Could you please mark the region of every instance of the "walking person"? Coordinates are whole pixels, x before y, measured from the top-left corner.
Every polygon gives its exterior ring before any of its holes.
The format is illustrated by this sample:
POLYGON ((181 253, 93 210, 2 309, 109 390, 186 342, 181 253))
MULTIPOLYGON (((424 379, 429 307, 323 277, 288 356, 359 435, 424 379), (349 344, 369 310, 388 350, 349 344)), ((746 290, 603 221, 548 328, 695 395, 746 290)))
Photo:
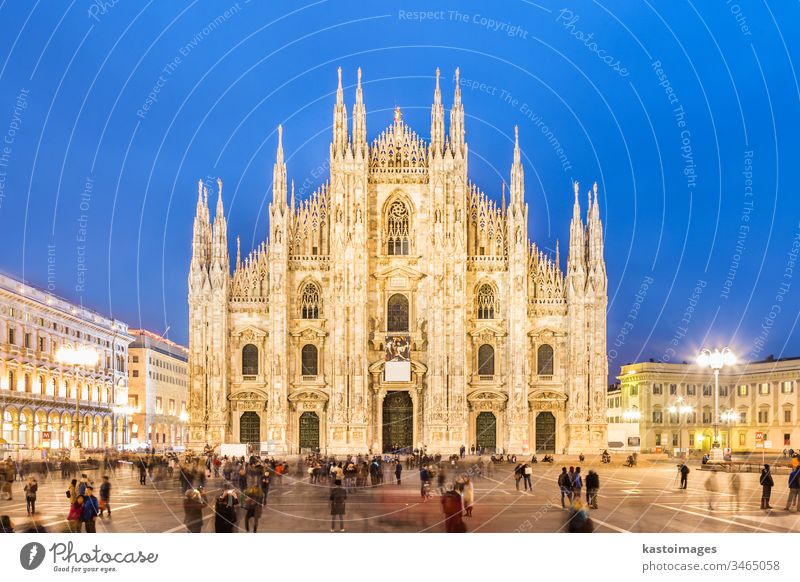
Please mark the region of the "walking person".
POLYGON ((532 468, 527 464, 523 464, 522 469, 522 474, 524 481, 524 485, 525 491, 532 490, 532 484, 531 480, 532 476, 532 468))
POLYGON ((466 528, 462 518, 463 508, 463 501, 461 495, 454 490, 454 486, 451 484, 447 486, 447 491, 441 496, 441 502, 445 518, 445 531, 448 533, 464 533, 466 528))
POLYGON ((103 476, 101 485, 99 491, 100 496, 99 501, 99 514, 102 519, 103 514, 106 510, 109 518, 111 517, 110 496, 111 486, 110 481, 108 476, 103 476))
POLYGON ((761 505, 761 509, 772 509, 772 506, 769 504, 770 500, 772 487, 774 486, 774 481, 770 471, 770 464, 765 464, 760 476, 759 482, 762 487, 761 505))
POLYGON ((27 515, 34 515, 38 488, 38 484, 35 478, 31 476, 28 479, 24 489, 26 504, 27 515))
POLYGON ((401 485, 402 465, 398 460, 395 465, 395 471, 396 483, 397 485, 401 485))
POLYGON ((687 489, 688 475, 690 470, 685 461, 679 466, 680 480, 680 489, 687 489))
POLYGON ((576 466, 573 478, 572 488, 573 490, 573 499, 581 500, 581 493, 583 486, 583 482, 581 474, 581 468, 576 466))
POLYGON ((462 497, 465 516, 471 517, 474 505, 474 486, 471 478, 467 477, 463 483, 462 497))
POLYGON ((195 489, 188 489, 185 494, 183 503, 184 515, 184 523, 189 533, 201 533, 203 524, 203 511, 205 504, 199 491, 195 489))
POLYGON ((96 533, 96 518, 99 512, 99 503, 97 497, 94 496, 93 491, 93 487, 87 484, 81 516, 81 521, 85 529, 86 533, 96 533))
POLYGON ((591 509, 598 509, 597 500, 600 486, 600 482, 598 473, 590 469, 585 480, 586 488, 587 503, 591 509))
POLYGON ((705 484, 705 487, 708 492, 708 509, 714 511, 714 500, 718 491, 718 483, 717 479, 716 470, 712 468, 708 477, 705 484))
POLYGON ((81 520, 83 509, 84 497, 79 495, 75 497, 75 501, 71 503, 67 517, 68 529, 69 533, 80 533, 82 528, 81 524, 81 520))
POLYGON ((572 488, 571 478, 566 467, 562 467, 562 471, 558 478, 557 482, 560 490, 562 509, 567 509, 565 502, 565 497, 571 505, 572 499, 572 488))
POLYGON ((337 516, 339 521, 340 532, 345 532, 344 523, 345 508, 347 496, 347 492, 342 486, 342 481, 338 479, 334 481, 334 487, 331 491, 329 499, 330 501, 331 525, 331 532, 335 532, 335 523, 337 516))
POLYGON ((253 484, 244 491, 244 507, 246 512, 245 519, 245 528, 248 533, 250 530, 250 521, 253 520, 253 533, 257 533, 258 523, 261 517, 263 508, 262 493, 259 485, 253 484))
POLYGON ((731 474, 730 479, 730 487, 731 493, 735 500, 736 504, 737 512, 740 508, 740 478, 739 474, 735 472, 731 474))
POLYGON ((236 511, 236 507, 239 503, 238 495, 230 484, 226 484, 226 487, 220 496, 215 500, 215 533, 232 533, 237 523, 238 519, 236 511))
POLYGON ((144 460, 141 457, 139 460, 139 481, 140 485, 146 485, 147 473, 147 467, 144 460))
POLYGON ((263 495, 262 496, 262 505, 266 505, 270 487, 270 483, 271 475, 270 471, 269 466, 265 466, 263 473, 260 480, 260 483, 263 495))
POLYGON ((514 477, 516 490, 519 491, 519 484, 523 477, 523 473, 524 471, 522 463, 517 464, 514 470, 514 477))
POLYGON ((789 491, 785 509, 787 511, 791 511, 794 504, 796 510, 800 511, 800 467, 795 467, 791 472, 788 479, 789 491))

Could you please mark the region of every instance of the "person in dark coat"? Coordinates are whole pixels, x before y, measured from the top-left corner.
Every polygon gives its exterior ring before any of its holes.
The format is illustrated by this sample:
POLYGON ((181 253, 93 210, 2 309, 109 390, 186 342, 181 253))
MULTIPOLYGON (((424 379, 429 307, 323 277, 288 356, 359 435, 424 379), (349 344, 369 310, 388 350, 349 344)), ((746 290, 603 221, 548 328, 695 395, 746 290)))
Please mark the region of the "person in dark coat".
POLYGON ((31 515, 35 514, 36 499, 37 499, 38 484, 35 478, 30 476, 24 488, 26 503, 27 514, 31 515))
POLYGON ((598 509, 597 500, 600 485, 599 476, 594 470, 590 469, 585 480, 587 503, 591 509, 598 509))
POLYGON ((147 467, 144 460, 140 457, 138 461, 139 465, 139 481, 140 485, 145 485, 147 477, 147 467))
POLYGON ((466 528, 462 518, 463 512, 463 501, 461 495, 455 491, 453 485, 450 485, 445 493, 441 497, 442 508, 445 515, 445 529, 447 533, 462 533, 466 531, 466 528))
POLYGON ((220 496, 216 499, 215 506, 215 533, 232 533, 237 523, 237 518, 236 507, 239 503, 238 494, 229 483, 226 488, 220 496))
POLYGON ((331 491, 330 495, 331 515, 331 532, 335 532, 335 522, 337 515, 339 519, 340 529, 339 531, 344 532, 345 530, 343 520, 345 512, 345 507, 347 496, 347 492, 342 486, 341 480, 336 479, 334 483, 334 487, 331 491))
POLYGON ((246 511, 245 522, 245 527, 246 531, 250 532, 250 521, 253 520, 253 533, 257 533, 258 523, 261 517, 263 508, 262 492, 259 484, 253 484, 244 491, 243 505, 246 511))
POLYGON ((680 465, 679 469, 680 477, 680 489, 687 489, 687 483, 689 471, 690 471, 688 466, 685 462, 680 465))
POLYGON ((396 481, 397 485, 401 485, 402 464, 398 461, 395 465, 395 471, 396 481))
POLYGON ((104 476, 99 490, 100 496, 100 512, 99 514, 102 519, 103 513, 107 510, 109 518, 111 517, 110 496, 111 486, 110 481, 108 476, 104 476))
POLYGON ((195 489, 190 489, 186 491, 184 499, 183 506, 185 519, 184 520, 185 525, 189 533, 201 533, 203 524, 203 511, 205 504, 199 491, 195 489))
POLYGON ((86 533, 96 533, 96 518, 99 512, 99 503, 97 497, 94 496, 93 492, 93 488, 91 485, 87 485, 80 521, 83 523, 86 533))
POLYGON ((771 490, 774 485, 774 481, 770 471, 770 464, 765 464, 760 476, 759 481, 762 488, 761 505, 761 509, 773 509, 769 504, 771 494, 771 490))

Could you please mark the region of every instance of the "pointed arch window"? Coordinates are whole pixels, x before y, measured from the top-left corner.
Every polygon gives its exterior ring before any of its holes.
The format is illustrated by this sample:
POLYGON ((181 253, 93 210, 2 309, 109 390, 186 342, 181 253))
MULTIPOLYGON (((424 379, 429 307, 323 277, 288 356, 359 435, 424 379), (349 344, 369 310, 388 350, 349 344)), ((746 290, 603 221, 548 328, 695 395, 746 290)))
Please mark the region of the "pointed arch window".
POLYGON ((554 368, 554 349, 548 344, 543 344, 538 347, 537 354, 537 374, 541 376, 552 376, 554 368))
POLYGON ((396 200, 390 206, 387 213, 386 222, 387 255, 409 255, 410 214, 408 207, 401 200, 396 200))
POLYGON ((493 346, 488 344, 484 344, 479 347, 478 354, 478 372, 479 376, 494 376, 495 363, 494 361, 495 353, 493 346))
POLYGON ((478 319, 494 319, 495 317, 496 301, 494 289, 488 284, 484 284, 478 289, 477 300, 477 306, 478 319))
POLYGON ((316 346, 312 344, 307 344, 303 346, 301 353, 302 375, 305 376, 314 376, 318 375, 318 350, 316 346))
POLYGON ((319 319, 320 309, 320 294, 318 286, 313 283, 307 283, 304 287, 301 296, 301 319, 319 319))
POLYGON ((409 332, 409 303, 407 297, 402 294, 394 294, 389 299, 387 306, 387 323, 388 327, 387 331, 392 332, 409 332))
POLYGON ((242 376, 254 376, 258 375, 258 348, 253 344, 246 344, 242 350, 242 376))

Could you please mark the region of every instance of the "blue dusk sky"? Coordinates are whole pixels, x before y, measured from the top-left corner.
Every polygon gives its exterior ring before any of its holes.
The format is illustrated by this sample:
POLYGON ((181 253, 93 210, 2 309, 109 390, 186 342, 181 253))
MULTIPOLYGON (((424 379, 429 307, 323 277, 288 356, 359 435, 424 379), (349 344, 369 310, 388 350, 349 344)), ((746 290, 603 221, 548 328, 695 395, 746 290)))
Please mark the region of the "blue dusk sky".
POLYGON ((559 239, 564 266, 575 179, 580 182, 582 206, 594 180, 599 186, 609 284, 608 351, 612 378, 622 364, 649 358, 664 361, 691 360, 701 346, 731 345, 746 360, 800 355, 797 321, 800 310, 800 197, 795 193, 800 113, 800 39, 790 24, 799 20, 795 2, 382 2, 129 2, 74 0, 70 2, 1 2, 0 20, 0 270, 137 327, 145 327, 178 342, 187 342, 187 276, 198 179, 223 178, 231 257, 235 256, 235 235, 241 235, 243 255, 266 237, 277 124, 283 124, 288 171, 302 200, 326 178, 337 67, 342 66, 348 112, 352 110, 357 67, 362 67, 369 140, 391 123, 393 108, 400 106, 406 122, 427 140, 436 66, 441 68, 445 108, 452 103, 455 68, 460 66, 471 179, 499 203, 501 182, 509 177, 515 124, 520 128, 531 238, 551 253, 559 239))

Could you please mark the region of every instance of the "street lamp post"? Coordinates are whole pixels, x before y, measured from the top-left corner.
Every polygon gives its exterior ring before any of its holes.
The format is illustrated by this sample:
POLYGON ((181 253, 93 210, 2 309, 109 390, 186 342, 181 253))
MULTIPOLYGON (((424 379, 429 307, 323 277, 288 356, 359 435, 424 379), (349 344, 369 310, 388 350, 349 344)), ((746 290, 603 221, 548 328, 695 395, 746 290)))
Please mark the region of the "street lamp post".
POLYGON ((683 404, 683 397, 679 397, 677 400, 677 404, 670 406, 668 410, 672 414, 679 414, 679 448, 682 456, 684 452, 682 445, 682 432, 683 424, 681 421, 681 415, 687 415, 693 411, 693 406, 683 404))
POLYGON ((80 386, 81 370, 85 368, 90 368, 96 366, 99 359, 99 355, 97 351, 87 346, 62 346, 57 351, 55 357, 58 362, 62 364, 74 367, 75 371, 75 380, 76 396, 75 409, 76 419, 74 425, 74 440, 73 447, 70 451, 70 459, 74 461, 78 461, 82 460, 83 452, 81 437, 80 400, 80 386))
POLYGON ((734 365, 736 362, 736 357, 730 349, 726 347, 721 350, 716 348, 712 351, 706 348, 702 349, 697 360, 698 364, 702 367, 710 367, 714 372, 715 383, 714 394, 714 420, 713 427, 712 460, 718 461, 721 460, 722 454, 719 437, 719 424, 720 420, 719 407, 719 374, 721 369, 726 365, 734 365))

